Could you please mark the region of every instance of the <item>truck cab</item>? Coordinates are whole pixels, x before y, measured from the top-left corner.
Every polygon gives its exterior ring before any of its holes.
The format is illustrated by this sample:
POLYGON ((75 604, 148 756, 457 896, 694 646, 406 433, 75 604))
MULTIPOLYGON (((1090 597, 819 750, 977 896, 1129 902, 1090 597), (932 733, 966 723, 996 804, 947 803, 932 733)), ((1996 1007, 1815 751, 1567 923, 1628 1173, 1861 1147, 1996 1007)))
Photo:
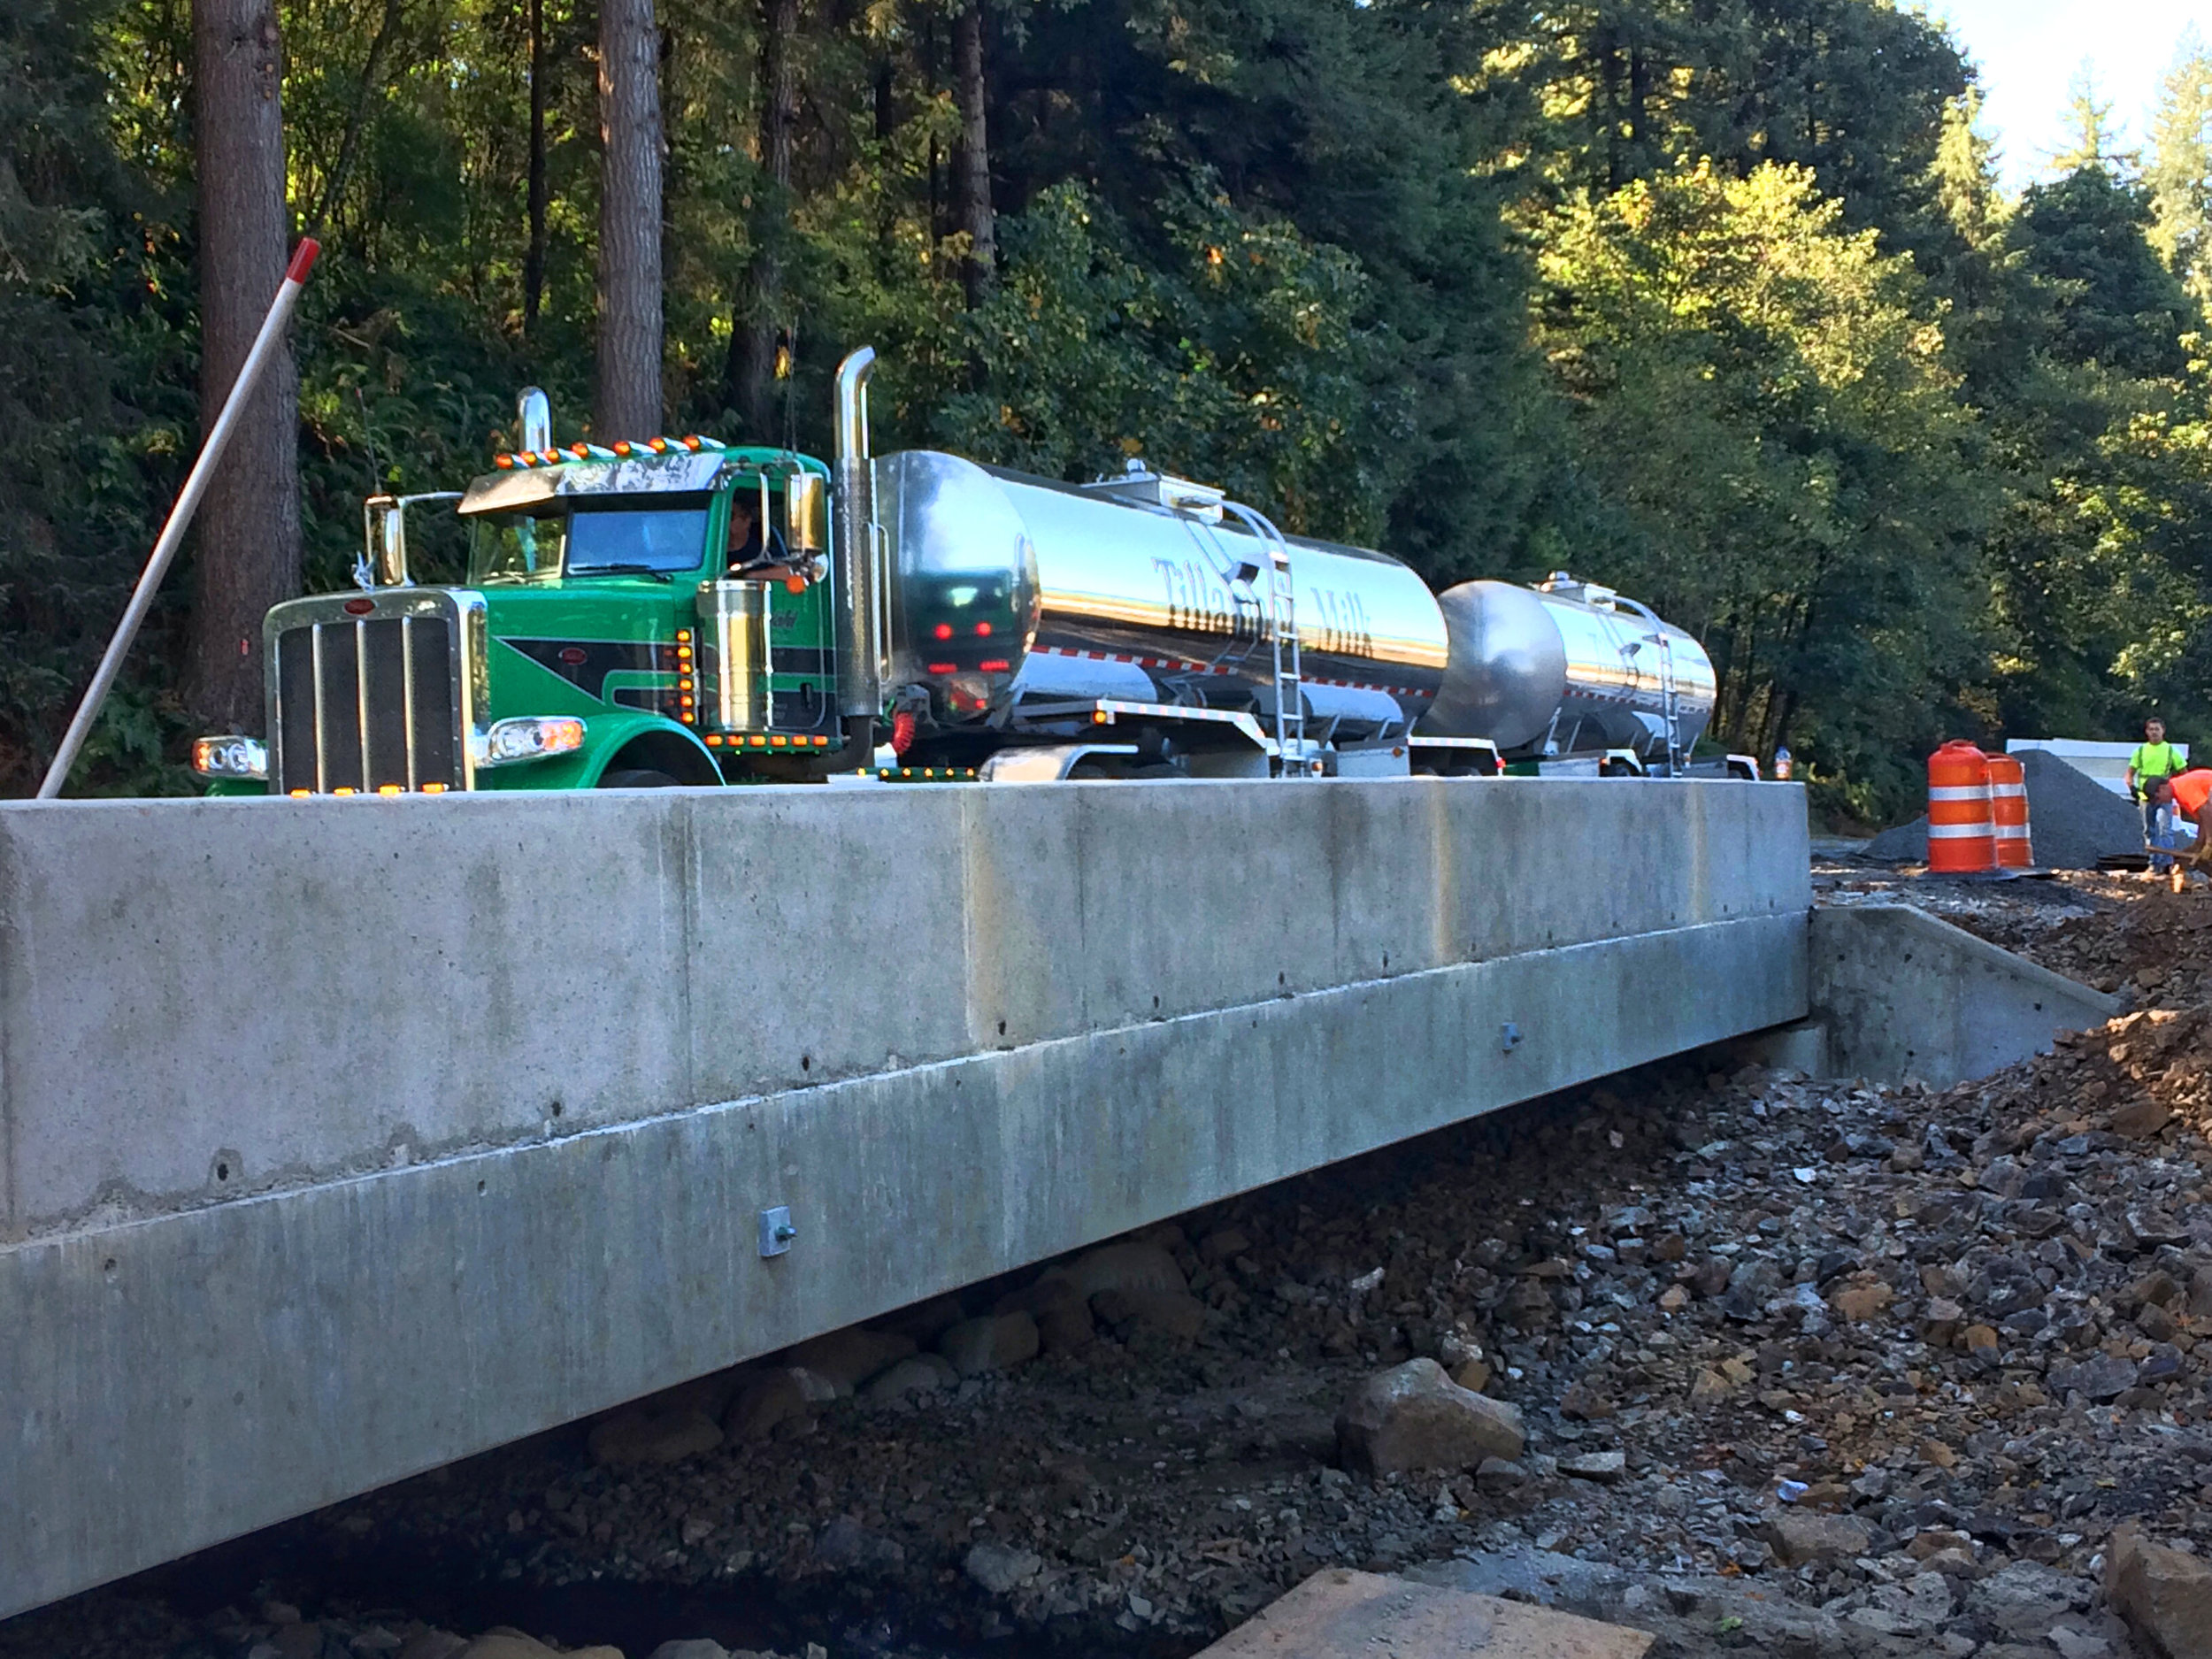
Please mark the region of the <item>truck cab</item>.
POLYGON ((274 607, 265 620, 268 741, 211 737, 195 744, 195 764, 221 794, 396 795, 487 789, 665 786, 804 778, 850 764, 836 694, 826 465, 809 456, 689 437, 603 448, 584 443, 512 452, 457 495, 369 501, 356 593, 311 596, 274 607), (417 585, 408 569, 408 516, 426 510, 457 512, 468 534, 467 575, 454 586, 417 585))

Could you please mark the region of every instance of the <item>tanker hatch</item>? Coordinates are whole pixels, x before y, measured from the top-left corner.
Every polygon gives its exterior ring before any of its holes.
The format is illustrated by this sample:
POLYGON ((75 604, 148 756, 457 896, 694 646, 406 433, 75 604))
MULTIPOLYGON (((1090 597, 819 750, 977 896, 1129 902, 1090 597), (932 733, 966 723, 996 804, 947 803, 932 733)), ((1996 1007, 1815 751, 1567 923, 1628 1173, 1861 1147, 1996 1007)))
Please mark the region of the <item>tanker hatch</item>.
POLYGON ((1222 522, 1225 490, 1150 470, 1141 458, 1130 458, 1122 475, 1105 477, 1080 488, 1087 492, 1144 505, 1160 507, 1190 516, 1210 525, 1222 522))

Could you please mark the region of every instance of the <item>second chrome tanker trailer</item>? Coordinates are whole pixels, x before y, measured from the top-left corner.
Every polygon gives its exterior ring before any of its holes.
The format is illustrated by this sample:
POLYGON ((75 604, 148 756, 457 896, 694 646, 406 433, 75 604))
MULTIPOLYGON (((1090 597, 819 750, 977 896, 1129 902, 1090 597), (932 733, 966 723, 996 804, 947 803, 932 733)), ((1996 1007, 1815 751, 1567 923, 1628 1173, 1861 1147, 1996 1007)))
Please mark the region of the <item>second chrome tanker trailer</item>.
MULTIPOLYGON (((1534 588, 1482 580, 1438 594, 1388 554, 1284 534, 1259 511, 1142 465, 1087 485, 1031 477, 934 451, 870 455, 865 349, 840 366, 835 461, 691 437, 556 446, 542 395, 524 394, 521 446, 460 492, 368 501, 356 591, 290 601, 268 613, 265 731, 200 739, 194 763, 221 793, 383 795, 805 780, 879 767, 900 777, 1043 780, 1073 777, 1459 775, 1561 766, 1636 775, 1686 773, 1715 704, 1714 669, 1696 641, 1629 600, 1560 572, 1534 588), (469 568, 457 582, 424 584, 410 566, 409 514, 455 511, 469 531, 469 568)), ((1695 768, 1755 777, 1746 758, 1695 768)))

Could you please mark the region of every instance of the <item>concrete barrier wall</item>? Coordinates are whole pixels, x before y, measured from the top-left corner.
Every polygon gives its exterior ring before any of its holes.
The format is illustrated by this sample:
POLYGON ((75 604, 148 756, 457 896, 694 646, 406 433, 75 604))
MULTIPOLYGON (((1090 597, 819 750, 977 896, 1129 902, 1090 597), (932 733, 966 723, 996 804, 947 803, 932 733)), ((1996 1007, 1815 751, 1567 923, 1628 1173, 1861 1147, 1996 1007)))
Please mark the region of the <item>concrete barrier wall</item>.
POLYGON ((0 1296, 0 1489, 27 1500, 0 1520, 0 1615, 953 1286, 1515 1100, 1805 1014, 1807 870, 1802 795, 1793 787, 1550 780, 789 789, 419 801, 155 803, 0 808, 0 1166, 6 1177, 0 1296), (801 1236, 787 1256, 757 1256, 757 1213, 787 1203, 801 1236))
POLYGON ((2038 1054, 2051 1053, 2058 1032, 2090 1028, 2118 1015, 2119 1000, 2049 970, 1915 908, 1901 903, 1824 908, 1812 915, 1809 934, 1812 1018, 1822 1029, 1826 1073, 1890 1083, 1912 1078, 1939 1087, 1984 1076, 2038 1054))

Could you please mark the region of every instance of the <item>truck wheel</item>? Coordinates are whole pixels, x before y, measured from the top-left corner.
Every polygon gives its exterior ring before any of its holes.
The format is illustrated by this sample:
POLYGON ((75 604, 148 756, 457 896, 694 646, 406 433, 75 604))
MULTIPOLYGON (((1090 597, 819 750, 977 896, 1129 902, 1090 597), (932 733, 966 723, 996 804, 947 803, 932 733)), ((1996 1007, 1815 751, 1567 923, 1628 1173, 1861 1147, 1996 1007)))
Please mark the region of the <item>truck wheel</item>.
POLYGON ((680 787, 677 779, 661 771, 648 769, 611 770, 603 776, 596 787, 604 789, 680 787))

